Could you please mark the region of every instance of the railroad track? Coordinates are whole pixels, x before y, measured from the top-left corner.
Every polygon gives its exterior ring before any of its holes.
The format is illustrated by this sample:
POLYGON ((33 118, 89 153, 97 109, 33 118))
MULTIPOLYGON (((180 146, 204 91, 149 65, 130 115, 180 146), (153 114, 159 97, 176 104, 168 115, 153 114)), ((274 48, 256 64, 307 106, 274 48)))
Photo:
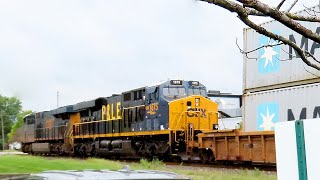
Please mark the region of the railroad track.
MULTIPOLYGON (((232 170, 246 170, 244 169, 251 170, 256 170, 265 171, 276 172, 276 165, 256 164, 232 163, 234 164, 227 163, 229 164, 213 162, 212 163, 208 163, 190 162, 181 162, 167 161, 163 161, 164 164, 169 167, 173 167, 173 168, 178 166, 181 167, 193 169, 200 168, 213 169, 232 170)), ((139 163, 140 160, 138 159, 123 159, 119 161, 123 163, 139 163)))
POLYGON ((204 168, 225 169, 235 170, 236 169, 241 170, 245 169, 250 170, 256 170, 267 171, 276 172, 276 166, 274 165, 256 164, 232 164, 214 163, 207 163, 207 164, 192 162, 184 162, 180 163, 172 162, 164 162, 165 165, 170 166, 179 166, 195 168, 204 168))
MULTIPOLYGON (((276 165, 256 164, 236 163, 232 163, 232 165, 229 161, 226 165, 226 163, 215 162, 209 163, 189 162, 184 162, 166 161, 162 161, 164 165, 168 166, 169 167, 173 167, 173 168, 178 166, 180 167, 192 169, 202 168, 211 169, 232 170, 258 170, 263 171, 276 172, 276 165)), ((129 159, 123 159, 103 158, 105 159, 112 160, 116 160, 122 163, 130 163, 128 164, 135 163, 139 163, 140 159, 133 158, 129 159)), ((62 158, 71 157, 69 156, 61 156, 49 155, 43 157, 52 158, 62 158)), ((82 160, 86 159, 86 157, 73 157, 71 158, 82 160)))

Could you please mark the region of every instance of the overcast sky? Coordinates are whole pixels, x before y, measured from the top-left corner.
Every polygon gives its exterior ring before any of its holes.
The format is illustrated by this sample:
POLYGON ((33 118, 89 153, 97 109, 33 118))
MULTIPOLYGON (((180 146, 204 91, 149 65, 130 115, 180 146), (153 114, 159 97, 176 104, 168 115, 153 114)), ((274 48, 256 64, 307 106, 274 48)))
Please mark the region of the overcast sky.
MULTIPOLYGON (((56 91, 60 92, 59 105, 61 106, 112 94, 152 84, 169 78, 173 79, 198 80, 211 89, 240 94, 242 90, 242 57, 235 43, 235 38, 242 46, 242 31, 245 26, 237 19, 236 15, 213 5, 193 0, 85 0, 26 1, 2 0, 0 4, 0 94, 7 96, 15 96, 21 99, 24 109, 39 111, 56 108, 56 91)), ((302 2, 308 6, 314 5, 317 0, 302 2)))

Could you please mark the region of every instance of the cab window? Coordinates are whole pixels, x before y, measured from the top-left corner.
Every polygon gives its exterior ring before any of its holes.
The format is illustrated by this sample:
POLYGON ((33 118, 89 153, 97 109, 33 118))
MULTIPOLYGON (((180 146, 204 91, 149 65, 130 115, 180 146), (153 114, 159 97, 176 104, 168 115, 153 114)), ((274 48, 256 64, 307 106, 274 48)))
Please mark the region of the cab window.
POLYGON ((163 95, 168 98, 175 98, 182 97, 186 96, 186 92, 185 88, 181 87, 164 87, 163 90, 163 95))
POLYGON ((194 88, 190 88, 189 90, 188 88, 188 95, 199 95, 206 96, 206 93, 205 89, 194 88))

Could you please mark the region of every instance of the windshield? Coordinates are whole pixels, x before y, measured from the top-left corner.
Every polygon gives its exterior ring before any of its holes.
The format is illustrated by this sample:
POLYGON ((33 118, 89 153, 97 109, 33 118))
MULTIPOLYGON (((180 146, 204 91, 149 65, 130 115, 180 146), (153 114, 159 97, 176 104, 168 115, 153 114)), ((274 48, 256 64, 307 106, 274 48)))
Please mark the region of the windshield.
POLYGON ((194 88, 190 88, 189 90, 188 88, 188 95, 199 95, 206 96, 206 93, 205 89, 194 88))
POLYGON ((182 97, 186 96, 186 91, 184 87, 167 87, 163 88, 163 95, 166 97, 171 98, 175 98, 182 97))

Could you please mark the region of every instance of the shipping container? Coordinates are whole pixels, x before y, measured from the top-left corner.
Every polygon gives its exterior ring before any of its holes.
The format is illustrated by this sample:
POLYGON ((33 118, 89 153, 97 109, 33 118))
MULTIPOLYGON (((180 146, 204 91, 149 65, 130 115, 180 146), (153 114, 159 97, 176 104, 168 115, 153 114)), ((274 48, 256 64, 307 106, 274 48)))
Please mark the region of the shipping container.
POLYGON ((300 119, 309 119, 316 118, 320 117, 320 83, 314 83, 316 84, 311 84, 273 90, 263 91, 255 93, 249 93, 244 95, 243 98, 244 108, 243 106, 244 131, 268 130, 273 130, 275 123, 279 122, 295 120, 300 119))
POLYGON ((230 118, 222 118, 218 119, 218 130, 223 130, 238 129, 240 128, 242 120, 242 117, 232 117, 230 118))
POLYGON ((207 94, 210 99, 215 102, 218 103, 218 109, 233 109, 240 108, 242 105, 242 97, 243 96, 229 93, 221 93, 220 91, 214 90, 209 90, 207 94))
MULTIPOLYGON (((244 73, 243 82, 243 93, 262 91, 305 84, 320 82, 320 72, 308 66, 299 58, 294 50, 287 45, 277 45, 278 43, 265 36, 258 33, 255 30, 248 28, 244 30, 244 41, 243 50, 247 52, 255 49, 264 45, 274 45, 273 47, 261 48, 247 55, 244 55, 244 65, 243 69, 244 73)), ((260 25, 265 29, 289 39, 294 42, 300 47, 312 53, 316 58, 320 60, 320 45, 310 40, 303 37, 299 34, 291 30, 277 21, 270 21, 260 25)), ((300 24, 315 32, 320 33, 320 23, 304 22, 299 21, 300 24)), ((320 12, 319 6, 317 6, 298 12, 299 15, 309 15, 315 12, 320 12)), ((310 57, 309 59, 314 63, 314 62, 310 57)))
POLYGON ((218 104, 218 108, 221 109, 233 109, 240 108, 241 106, 241 96, 238 96, 238 95, 234 97, 211 97, 209 96, 210 99, 218 104))

